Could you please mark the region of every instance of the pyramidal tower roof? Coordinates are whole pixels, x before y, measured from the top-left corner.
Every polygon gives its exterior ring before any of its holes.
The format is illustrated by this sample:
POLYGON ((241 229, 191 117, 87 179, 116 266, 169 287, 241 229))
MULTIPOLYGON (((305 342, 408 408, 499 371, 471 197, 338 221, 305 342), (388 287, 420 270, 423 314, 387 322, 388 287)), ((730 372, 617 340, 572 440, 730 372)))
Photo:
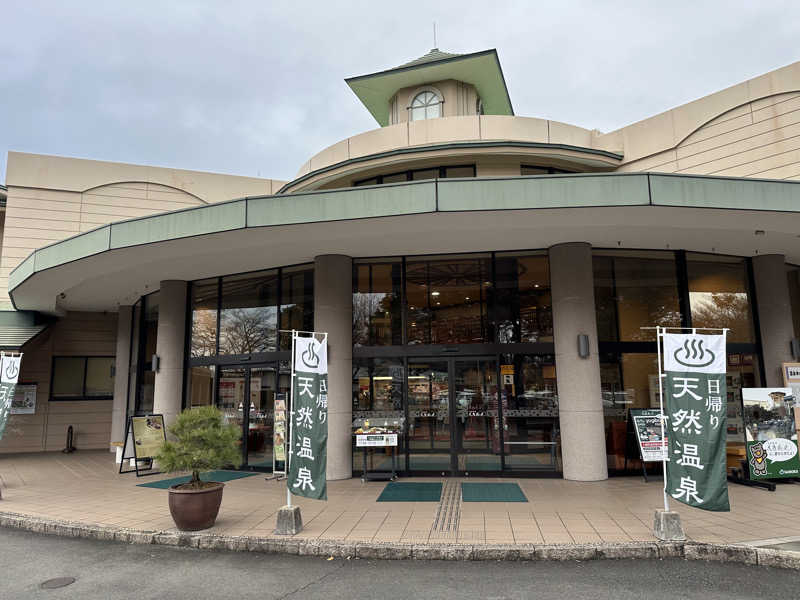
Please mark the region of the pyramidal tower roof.
POLYGON ((471 84, 475 87, 482 101, 485 115, 514 115, 513 109, 496 49, 464 54, 448 53, 433 47, 427 54, 394 68, 365 75, 348 78, 345 81, 381 126, 386 126, 389 122, 389 104, 391 99, 398 90, 408 87, 419 86, 438 81, 453 79, 471 84))

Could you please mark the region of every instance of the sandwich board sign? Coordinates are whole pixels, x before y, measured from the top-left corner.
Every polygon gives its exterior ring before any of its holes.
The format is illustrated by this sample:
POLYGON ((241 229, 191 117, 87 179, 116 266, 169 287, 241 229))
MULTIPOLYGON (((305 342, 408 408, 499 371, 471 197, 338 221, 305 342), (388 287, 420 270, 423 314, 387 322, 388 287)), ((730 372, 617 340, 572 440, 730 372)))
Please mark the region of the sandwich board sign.
POLYGON ((122 457, 118 473, 136 472, 137 476, 158 474, 160 472, 152 470, 153 458, 158 452, 161 446, 166 440, 166 433, 163 414, 141 416, 133 416, 129 419, 122 451, 122 457), (124 466, 127 459, 134 468, 125 470, 124 466), (140 463, 145 463, 145 467, 140 469, 140 463), (145 473, 140 471, 150 471, 145 473))

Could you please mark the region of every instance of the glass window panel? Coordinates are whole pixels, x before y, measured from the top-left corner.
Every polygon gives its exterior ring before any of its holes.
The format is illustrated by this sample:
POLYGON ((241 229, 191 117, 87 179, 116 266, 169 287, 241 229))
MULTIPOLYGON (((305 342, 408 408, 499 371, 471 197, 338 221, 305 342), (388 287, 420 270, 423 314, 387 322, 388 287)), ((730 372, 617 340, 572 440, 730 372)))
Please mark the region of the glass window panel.
POLYGON ((430 313, 428 287, 428 266, 426 262, 408 262, 407 266, 406 279, 406 294, 408 307, 407 344, 430 344, 430 313))
POLYGON ((800 338, 800 268, 793 266, 788 269, 787 274, 790 299, 794 328, 794 337, 800 338))
POLYGON ((150 363, 153 356, 156 352, 160 291, 149 295, 144 298, 145 306, 145 322, 144 363, 150 363))
POLYGON ((501 343, 522 342, 553 342, 552 312, 550 290, 548 257, 544 255, 519 255, 497 254, 495 262, 495 324, 497 341, 501 343))
POLYGON ((475 168, 472 166, 466 166, 464 167, 448 167, 445 169, 446 177, 449 178, 464 178, 475 177, 475 168))
POLYGON ((402 343, 401 308, 401 262, 386 264, 363 264, 354 266, 356 288, 353 295, 353 346, 374 345, 398 345, 402 343))
POLYGON ((372 178, 363 180, 354 183, 354 186, 360 186, 377 185, 378 183, 378 178, 372 178))
POLYGON ((439 177, 439 171, 438 167, 433 169, 417 170, 412 172, 412 180, 421 180, 434 179, 439 177))
POLYGON ((521 165, 521 175, 525 176, 526 175, 533 175, 548 174, 550 169, 543 167, 537 167, 521 165))
POLYGON ((599 339, 603 341, 636 341, 655 340, 655 332, 640 327, 667 326, 680 327, 681 320, 675 258, 673 252, 659 252, 615 254, 599 252, 594 257, 595 296, 599 339))
POLYGON ((192 357, 212 356, 216 354, 218 291, 218 280, 215 278, 193 282, 191 293, 192 315, 191 346, 190 352, 192 357))
POLYGON ((56 357, 53 364, 52 395, 55 398, 68 397, 79 397, 83 396, 83 389, 86 359, 83 357, 56 357))
POLYGON ((626 450, 627 452, 627 469, 641 469, 637 449, 626 444, 628 409, 633 408, 659 408, 657 355, 653 353, 625 353, 623 354, 604 354, 600 356, 601 366, 601 388, 606 434, 607 457, 609 469, 623 470, 626 466, 626 450))
POLYGON ((262 353, 277 350, 278 282, 277 271, 260 272, 262 273, 231 276, 222 278, 222 297, 220 317, 220 332, 219 355, 262 353))
POLYGON ((404 182, 408 180, 408 176, 406 172, 401 172, 403 173, 399 173, 383 176, 382 184, 383 183, 385 184, 390 183, 404 182))
POLYGON ((108 397, 113 396, 114 388, 114 376, 113 372, 115 361, 115 357, 89 357, 87 361, 85 391, 87 397, 101 396, 108 397))
POLYGON ((188 407, 213 405, 214 395, 214 384, 215 366, 201 366, 199 367, 190 367, 188 374, 188 407))
MULTIPOLYGON (((353 428, 362 427, 367 423, 371 426, 388 426, 404 431, 403 391, 405 384, 405 372, 402 359, 355 359, 353 363, 353 428)), ((372 451, 356 447, 354 438, 353 443, 354 464, 357 468, 363 464, 364 453, 366 453, 368 471, 390 471, 392 463, 391 458, 392 448, 377 448, 372 451)), ((397 452, 400 456, 405 452, 404 435, 399 435, 397 452)))
MULTIPOLYGON (((282 270, 280 313, 280 330, 297 330, 312 331, 314 326, 313 311, 313 267, 305 266, 282 270)), ((280 333, 280 349, 291 349, 291 333, 280 333)))
POLYGON ((409 343, 451 344, 466 343, 483 343, 488 341, 487 295, 490 284, 490 259, 477 257, 413 262, 407 263, 407 278, 409 310, 409 343), (417 331, 430 323, 430 337, 426 338, 425 332, 417 331))
POLYGON ((754 336, 749 297, 749 289, 746 265, 744 259, 707 255, 691 254, 687 256, 690 304, 693 326, 707 328, 730 328, 728 335, 728 342, 754 342, 754 336))
POLYGON ((505 458, 506 470, 560 470, 560 446, 558 398, 554 355, 505 355, 500 368, 501 372, 505 458))
POLYGON ((136 392, 138 386, 139 362, 139 349, 141 317, 143 303, 141 299, 133 306, 132 325, 132 332, 130 364, 128 374, 129 379, 128 386, 128 393, 129 403, 128 410, 132 411, 135 410, 136 392))

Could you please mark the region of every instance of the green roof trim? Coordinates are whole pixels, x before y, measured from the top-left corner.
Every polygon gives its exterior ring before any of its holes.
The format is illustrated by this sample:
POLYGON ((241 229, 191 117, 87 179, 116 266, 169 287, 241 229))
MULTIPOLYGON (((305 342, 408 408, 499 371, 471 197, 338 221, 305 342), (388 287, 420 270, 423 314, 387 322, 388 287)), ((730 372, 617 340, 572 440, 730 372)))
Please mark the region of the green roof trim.
MULTIPOLYGON (((250 197, 112 223, 35 250, 9 274, 9 292, 13 305, 18 308, 14 297, 18 287, 38 274, 73 262, 124 249, 135 253, 135 247, 195 237, 256 228, 295 226, 305 224, 376 218, 389 218, 404 215, 483 211, 501 211, 648 206, 741 211, 752 219, 755 212, 778 212, 800 215, 800 182, 794 181, 641 172, 637 173, 596 173, 429 180, 282 195, 250 197)), ((5 326, 24 327, 35 324, 0 320, 0 334, 5 326)), ((9 332, 24 337, 26 331, 9 332)))
POLYGON ((485 114, 514 116, 513 109, 497 53, 494 49, 468 54, 451 54, 434 49, 420 58, 395 68, 371 74, 349 78, 344 80, 381 126, 387 126, 389 122, 389 101, 399 89, 426 84, 449 79, 453 79, 474 85, 482 101, 485 114))

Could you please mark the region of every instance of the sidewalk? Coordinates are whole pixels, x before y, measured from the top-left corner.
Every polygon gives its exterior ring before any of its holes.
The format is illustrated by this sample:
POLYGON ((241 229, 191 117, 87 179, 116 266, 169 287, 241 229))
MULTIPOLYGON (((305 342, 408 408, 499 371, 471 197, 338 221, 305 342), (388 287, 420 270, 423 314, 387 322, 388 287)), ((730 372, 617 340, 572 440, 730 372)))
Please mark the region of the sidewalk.
MULTIPOLYGON (((652 525, 654 511, 662 506, 661 479, 645 484, 641 477, 625 477, 590 483, 573 482, 556 479, 501 479, 518 484, 528 499, 528 503, 462 503, 457 487, 463 479, 445 479, 441 502, 376 503, 385 484, 381 482, 361 483, 359 479, 329 482, 327 502, 298 499, 306 528, 296 539, 328 541, 418 544, 518 545, 653 542, 652 525)), ((176 532, 167 507, 167 490, 137 487, 139 483, 170 477, 166 475, 138 478, 133 474, 118 475, 112 453, 83 451, 70 455, 54 454, 0 455, 0 484, 2 488, 1 513, 146 531, 176 532)), ((710 543, 763 543, 772 539, 800 538, 800 485, 780 485, 775 493, 730 484, 731 513, 713 513, 687 508, 674 501, 671 506, 681 514, 686 534, 692 541, 710 543)), ((262 474, 226 482, 222 506, 215 527, 205 532, 225 536, 272 537, 276 512, 285 502, 285 482, 266 481, 262 474)), ((440 481, 436 478, 409 478, 400 481, 440 481)), ((469 481, 494 481, 498 479, 469 478, 469 481)))

